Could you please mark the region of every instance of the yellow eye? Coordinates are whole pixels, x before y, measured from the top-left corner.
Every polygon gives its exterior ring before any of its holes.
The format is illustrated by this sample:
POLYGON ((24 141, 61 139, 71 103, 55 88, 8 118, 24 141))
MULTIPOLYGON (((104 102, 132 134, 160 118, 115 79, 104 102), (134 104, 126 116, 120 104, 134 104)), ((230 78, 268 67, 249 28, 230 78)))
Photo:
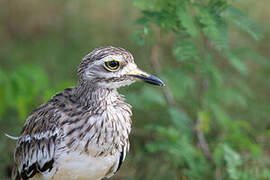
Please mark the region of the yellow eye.
POLYGON ((119 61, 115 60, 111 60, 106 62, 105 61, 105 65, 106 69, 107 69, 111 71, 116 71, 120 68, 120 64, 119 61))

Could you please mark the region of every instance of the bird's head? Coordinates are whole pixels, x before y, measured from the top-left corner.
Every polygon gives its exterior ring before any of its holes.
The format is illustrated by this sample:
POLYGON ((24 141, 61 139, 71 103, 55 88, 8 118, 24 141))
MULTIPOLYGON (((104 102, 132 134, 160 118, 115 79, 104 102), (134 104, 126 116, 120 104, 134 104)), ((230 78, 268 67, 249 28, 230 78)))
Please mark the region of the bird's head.
POLYGON ((160 86, 164 86, 164 84, 161 80, 154 76, 146 72, 145 72, 138 68, 134 61, 134 59, 131 53, 124 49, 110 46, 106 47, 102 47, 95 49, 83 58, 78 68, 79 82, 84 84, 88 84, 99 87, 109 88, 113 89, 128 85, 138 80, 142 80, 148 83, 160 86))

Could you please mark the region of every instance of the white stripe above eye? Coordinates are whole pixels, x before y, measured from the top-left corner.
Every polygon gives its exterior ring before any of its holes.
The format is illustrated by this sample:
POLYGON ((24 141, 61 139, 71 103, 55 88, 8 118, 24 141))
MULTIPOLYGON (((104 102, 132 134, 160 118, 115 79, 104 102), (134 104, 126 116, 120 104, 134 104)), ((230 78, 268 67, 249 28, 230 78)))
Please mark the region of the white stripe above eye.
POLYGON ((121 62, 123 59, 123 57, 118 55, 110 55, 105 57, 101 60, 104 62, 110 61, 111 60, 115 60, 121 62))

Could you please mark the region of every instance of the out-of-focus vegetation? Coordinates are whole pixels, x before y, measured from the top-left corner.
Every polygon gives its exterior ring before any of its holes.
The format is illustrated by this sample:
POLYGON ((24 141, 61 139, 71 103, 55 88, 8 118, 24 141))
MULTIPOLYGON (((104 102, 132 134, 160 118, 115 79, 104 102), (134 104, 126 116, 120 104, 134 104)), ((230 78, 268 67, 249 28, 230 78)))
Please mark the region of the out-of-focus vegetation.
POLYGON ((124 0, 76 1, 52 0, 46 1, 24 0, 0 0, 0 123, 1 127, 0 146, 0 179, 6 179, 11 167, 15 142, 5 137, 4 132, 14 135, 18 135, 28 114, 36 107, 66 87, 76 85, 76 68, 81 58, 95 47, 107 45, 120 46, 131 51, 140 67, 161 77, 166 83, 166 88, 157 88, 142 83, 138 83, 120 90, 127 97, 127 101, 133 105, 133 129, 131 137, 131 151, 121 169, 113 179, 208 179, 257 180, 270 179, 270 63, 269 45, 270 35, 269 10, 270 2, 266 0, 255 1, 247 0, 230 1, 222 0, 140 0, 130 1, 124 0))

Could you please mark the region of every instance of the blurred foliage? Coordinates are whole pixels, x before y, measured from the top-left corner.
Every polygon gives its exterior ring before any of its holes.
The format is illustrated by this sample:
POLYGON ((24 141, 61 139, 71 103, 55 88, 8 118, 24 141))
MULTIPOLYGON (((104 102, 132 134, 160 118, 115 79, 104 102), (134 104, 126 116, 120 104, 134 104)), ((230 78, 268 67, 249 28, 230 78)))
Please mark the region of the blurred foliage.
MULTIPOLYGON (((269 125, 269 112, 257 113, 268 108, 270 104, 266 103, 258 108, 258 104, 254 102, 261 98, 259 94, 254 90, 250 84, 252 66, 258 66, 269 72, 269 62, 264 58, 249 44, 233 45, 234 39, 229 38, 231 25, 236 31, 245 32, 255 40, 261 40, 262 36, 259 26, 243 12, 228 1, 222 1, 214 0, 206 1, 174 0, 170 1, 152 0, 148 1, 138 0, 133 3, 142 10, 142 17, 136 22, 142 26, 138 34, 139 43, 150 43, 154 52, 156 46, 161 46, 158 59, 154 60, 163 65, 167 63, 165 54, 162 50, 164 45, 159 42, 159 35, 172 36, 174 46, 170 49, 176 60, 172 66, 163 66, 162 71, 167 80, 168 87, 165 93, 171 93, 175 103, 169 103, 162 108, 168 112, 167 125, 151 125, 150 129, 155 135, 152 141, 146 145, 148 151, 152 153, 162 153, 161 158, 171 163, 167 173, 175 174, 175 177, 184 177, 188 179, 270 179, 269 169, 269 159, 263 151, 264 145, 258 142, 257 136, 263 135, 269 125), (267 124, 263 128, 257 122, 267 124), (252 118, 256 113, 256 120, 252 118), (250 57, 250 53, 255 56, 250 57)), ((161 174, 153 174, 152 177, 158 178, 161 174)), ((153 94, 153 99, 163 94, 153 94)), ((148 99, 152 93, 149 92, 148 99)))
POLYGON ((1 0, 0 22, 0 123, 1 127, 0 146, 0 179, 6 179, 12 163, 12 158, 15 142, 6 138, 2 133, 6 132, 12 135, 18 135, 28 114, 36 107, 64 88, 76 85, 76 72, 75 67, 79 64, 80 58, 94 48, 103 45, 120 46, 130 50, 141 68, 157 74, 166 82, 166 88, 157 88, 140 83, 119 90, 127 96, 127 101, 133 105, 133 129, 131 137, 131 151, 121 169, 113 179, 212 179, 253 180, 270 179, 270 158, 269 154, 270 126, 270 67, 269 56, 270 24, 268 20, 270 16, 267 8, 270 4, 265 0, 258 2, 240 0, 236 1, 222 0, 142 0, 128 1, 122 0, 108 1, 104 0, 98 1, 53 1, 17 0, 13 1, 1 0))

